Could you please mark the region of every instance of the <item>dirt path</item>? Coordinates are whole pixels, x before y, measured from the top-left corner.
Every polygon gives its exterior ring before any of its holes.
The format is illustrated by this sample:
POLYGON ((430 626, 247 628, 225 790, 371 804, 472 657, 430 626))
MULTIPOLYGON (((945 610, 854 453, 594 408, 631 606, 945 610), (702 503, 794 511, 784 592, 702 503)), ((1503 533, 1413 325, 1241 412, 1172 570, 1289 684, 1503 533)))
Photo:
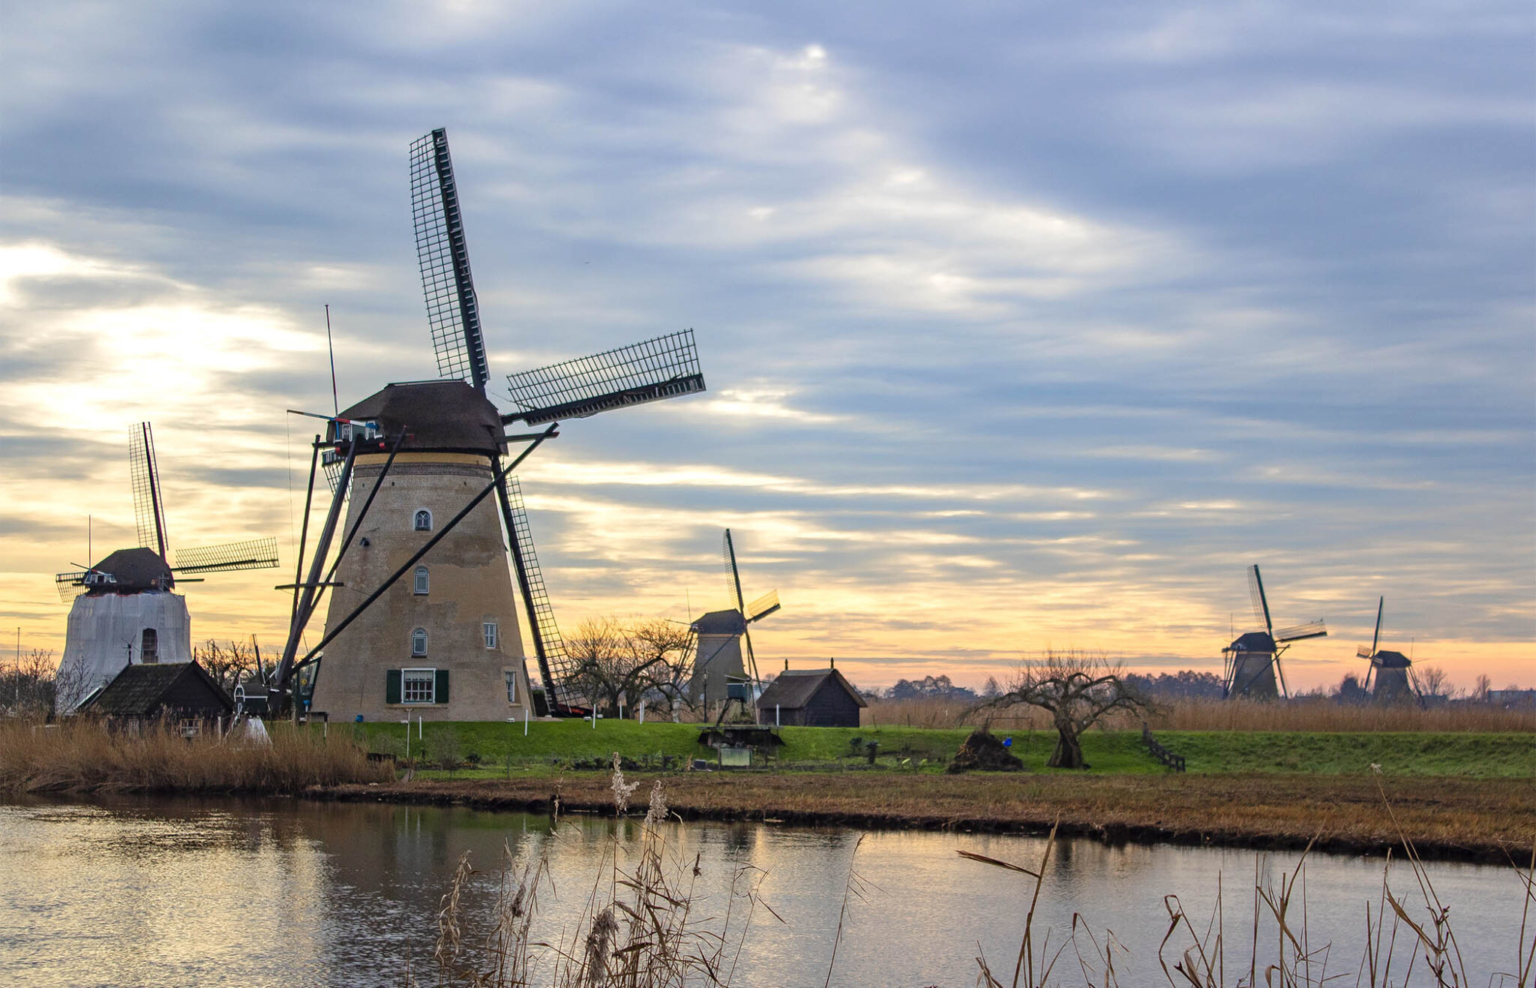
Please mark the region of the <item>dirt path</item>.
MULTIPOLYGON (((1526 862, 1536 837, 1536 780, 1483 780, 1448 778, 1381 778, 1353 776, 1091 776, 977 775, 960 777, 887 772, 725 773, 679 773, 662 777, 668 806, 684 818, 761 820, 880 829, 932 829, 1032 833, 1046 832, 1059 815, 1062 833, 1117 842, 1205 844, 1267 849, 1300 848, 1316 835, 1318 848, 1329 852, 1380 854, 1399 844, 1398 825, 1425 858, 1505 863, 1507 853, 1526 862)), ((607 774, 581 773, 564 777, 346 785, 309 791, 311 798, 463 805, 476 808, 549 812, 558 794, 563 812, 613 812, 607 774)), ((641 813, 654 776, 637 774, 629 779, 642 783, 633 800, 641 813)))

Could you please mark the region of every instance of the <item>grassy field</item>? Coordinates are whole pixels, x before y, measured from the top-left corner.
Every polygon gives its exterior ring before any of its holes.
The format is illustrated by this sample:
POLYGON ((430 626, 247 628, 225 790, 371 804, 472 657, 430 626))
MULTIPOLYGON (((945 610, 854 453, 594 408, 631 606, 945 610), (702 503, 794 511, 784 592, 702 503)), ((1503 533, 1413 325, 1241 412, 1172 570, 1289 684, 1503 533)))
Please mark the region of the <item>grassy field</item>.
MULTIPOLYGON (((1283 773, 1334 775, 1367 774, 1374 763, 1389 775, 1536 779, 1536 735, 1510 732, 1347 732, 1161 731, 1157 740, 1186 759, 1190 774, 1283 773)), ((714 759, 714 752, 697 744, 700 725, 600 720, 595 729, 586 721, 532 722, 525 738, 522 724, 466 723, 426 725, 422 741, 412 728, 412 756, 420 756, 424 746, 429 759, 445 731, 454 731, 461 756, 478 755, 482 767, 458 772, 463 777, 497 777, 513 772, 569 771, 573 764, 607 759, 614 751, 643 764, 660 764, 662 757, 714 759)), ((873 728, 786 728, 781 731, 786 743, 771 764, 790 769, 862 768, 866 760, 852 748, 853 739, 878 742, 880 768, 939 772, 971 729, 873 728)), ((1143 748, 1138 731, 1095 731, 1084 735, 1083 746, 1093 774, 1160 774, 1166 771, 1143 748)), ((1012 749, 1031 771, 1042 771, 1056 740, 1053 731, 994 732, 1013 739, 1012 749)), ((404 725, 361 724, 359 739, 372 750, 404 754, 404 725)))

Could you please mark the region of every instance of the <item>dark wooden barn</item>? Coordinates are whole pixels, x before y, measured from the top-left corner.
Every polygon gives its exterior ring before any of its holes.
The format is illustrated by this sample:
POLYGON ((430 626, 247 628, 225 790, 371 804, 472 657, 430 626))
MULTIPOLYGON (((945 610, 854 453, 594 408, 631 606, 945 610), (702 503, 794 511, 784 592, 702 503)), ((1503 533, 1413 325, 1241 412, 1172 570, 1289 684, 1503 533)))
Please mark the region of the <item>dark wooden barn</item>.
POLYGON ((792 726, 860 727, 860 710, 868 704, 835 667, 815 670, 786 670, 764 690, 757 702, 760 724, 774 724, 777 709, 777 723, 792 726))
POLYGON ((200 730, 234 713, 234 701, 196 661, 185 663, 163 664, 136 664, 127 666, 109 683, 80 706, 79 711, 106 717, 120 723, 173 722, 188 731, 200 730))

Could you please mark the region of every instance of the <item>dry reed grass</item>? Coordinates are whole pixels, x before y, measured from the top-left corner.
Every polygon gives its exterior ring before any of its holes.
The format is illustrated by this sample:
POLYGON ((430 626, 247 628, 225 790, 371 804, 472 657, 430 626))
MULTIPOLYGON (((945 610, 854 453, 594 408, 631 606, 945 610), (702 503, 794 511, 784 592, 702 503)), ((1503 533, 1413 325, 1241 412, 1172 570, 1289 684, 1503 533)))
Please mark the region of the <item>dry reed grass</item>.
MULTIPOLYGON (((1486 733, 1536 732, 1536 711, 1506 709, 1489 705, 1466 703, 1446 704, 1425 709, 1413 704, 1383 706, 1342 704, 1324 698, 1301 698, 1289 701, 1261 702, 1248 700, 1183 700, 1161 703, 1146 717, 1111 714, 1102 719, 1104 729, 1139 729, 1144 720, 1155 730, 1200 731, 1359 732, 1453 732, 1486 733)), ((1046 730, 1052 727, 1049 713, 1019 706, 1002 709, 976 710, 974 704, 948 699, 924 698, 873 703, 862 712, 861 726, 896 726, 935 729, 988 725, 999 729, 1046 730)))
MULTIPOLYGON (((470 938, 462 899, 473 874, 468 851, 461 857, 448 892, 442 897, 434 952, 435 984, 443 988, 519 988, 537 983, 559 988, 681 988, 686 985, 729 985, 734 978, 745 937, 759 906, 773 914, 757 894, 763 873, 752 866, 740 866, 733 875, 723 916, 700 918, 693 909, 701 870, 699 857, 685 858, 669 838, 665 799, 659 780, 653 787, 639 843, 626 845, 617 826, 576 923, 551 942, 535 938, 539 888, 549 883, 549 851, 561 834, 558 820, 536 856, 520 867, 504 845, 502 873, 488 931, 481 939, 470 938), (634 857, 632 867, 622 864, 627 855, 634 857)), ((616 755, 611 790, 615 815, 623 814, 634 786, 625 784, 616 755)), ((407 973, 406 986, 420 984, 407 973)))
POLYGON ((0 792, 233 792, 296 793, 313 786, 394 781, 393 766, 367 760, 366 753, 341 732, 327 738, 317 731, 278 723, 271 728, 271 744, 255 744, 204 734, 188 739, 158 724, 137 732, 109 730, 103 722, 81 717, 52 725, 19 721, 0 722, 0 792))

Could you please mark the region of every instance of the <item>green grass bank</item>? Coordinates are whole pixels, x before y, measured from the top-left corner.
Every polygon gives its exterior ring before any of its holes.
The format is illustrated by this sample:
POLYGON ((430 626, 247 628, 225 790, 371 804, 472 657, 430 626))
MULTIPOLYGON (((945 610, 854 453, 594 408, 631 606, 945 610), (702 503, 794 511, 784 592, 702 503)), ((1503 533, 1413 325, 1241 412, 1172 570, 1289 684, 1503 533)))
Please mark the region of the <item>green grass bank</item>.
MULTIPOLYGON (((1224 732, 1158 731, 1157 740, 1186 759, 1190 774, 1265 773, 1347 775, 1368 773, 1373 763, 1390 775, 1536 779, 1536 735, 1523 733, 1415 732, 1224 732)), ((713 752, 696 744, 701 725, 600 720, 594 728, 587 720, 530 722, 526 737, 523 724, 465 723, 426 724, 421 740, 411 726, 411 756, 434 758, 434 748, 457 747, 459 757, 477 756, 481 767, 457 771, 458 778, 497 777, 509 772, 555 772, 568 770, 573 763, 608 758, 614 751, 642 763, 662 758, 713 757, 713 752)), ((781 732, 786 743, 773 763, 782 768, 814 770, 864 765, 850 744, 855 739, 878 742, 880 767, 939 772, 971 729, 785 727, 781 732)), ((1083 736, 1083 748, 1093 774, 1159 774, 1167 771, 1148 754, 1137 731, 1094 731, 1083 736)), ((406 727, 402 724, 372 723, 332 726, 335 731, 353 731, 370 750, 404 755, 406 727)), ((1013 740, 1012 749, 1031 771, 1042 771, 1055 742, 1054 731, 996 732, 1013 740)))

